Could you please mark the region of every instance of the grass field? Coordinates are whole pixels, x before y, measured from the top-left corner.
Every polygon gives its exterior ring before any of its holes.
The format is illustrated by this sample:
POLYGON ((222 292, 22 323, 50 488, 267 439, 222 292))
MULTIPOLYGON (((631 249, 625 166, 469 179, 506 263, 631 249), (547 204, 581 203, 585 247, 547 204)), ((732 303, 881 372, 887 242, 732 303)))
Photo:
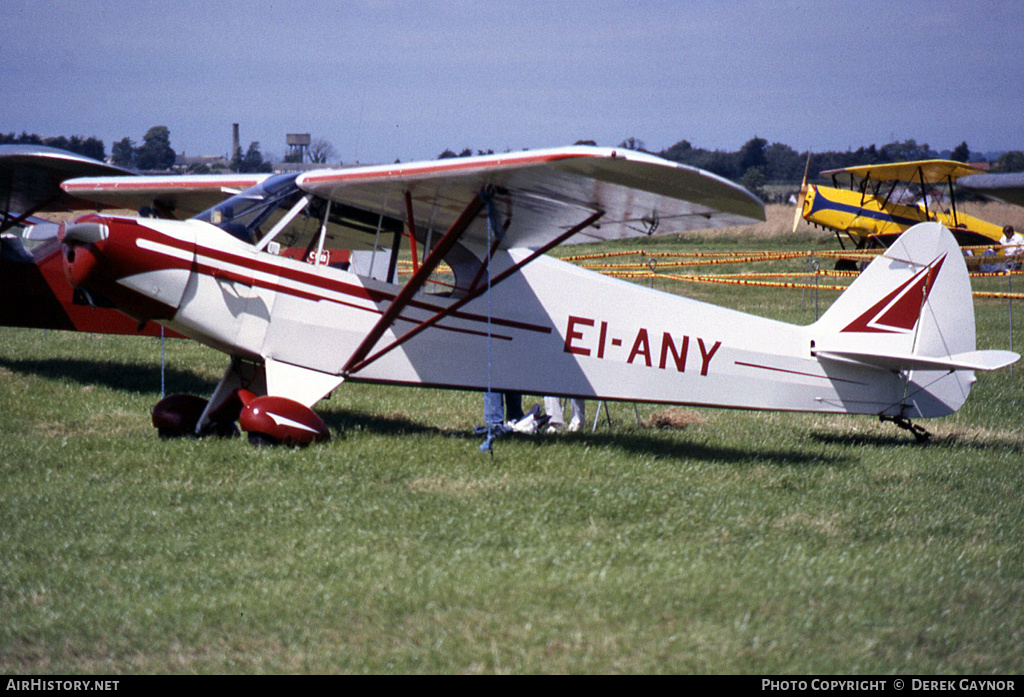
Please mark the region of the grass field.
MULTIPOLYGON (((345 385, 317 408, 335 435, 331 443, 302 449, 250 447, 244 440, 160 441, 148 421, 160 390, 158 340, 0 328, 0 673, 370 672, 375 673, 1020 673, 1024 665, 1024 431, 1021 427, 1024 367, 982 376, 965 408, 952 417, 924 423, 935 435, 928 445, 871 418, 692 410, 692 425, 680 430, 637 427, 632 404, 613 404, 595 432, 504 439, 491 456, 479 452, 480 396, 461 392, 345 385)), ((814 306, 808 291, 663 284, 672 290, 792 321, 812 322, 814 306)), ((191 343, 168 341, 167 391, 207 394, 226 365, 224 356, 191 343)), ((833 249, 835 240, 807 229, 794 236, 735 233, 656 242, 660 249, 833 249)), ((1010 323, 1006 300, 978 300, 979 347, 1008 348, 1010 323)), ((1015 343, 1024 343, 1024 308, 1014 307, 1015 343)), ((836 296, 821 292, 822 309, 836 296)), ((1005 279, 985 282, 1005 290, 1005 279)))

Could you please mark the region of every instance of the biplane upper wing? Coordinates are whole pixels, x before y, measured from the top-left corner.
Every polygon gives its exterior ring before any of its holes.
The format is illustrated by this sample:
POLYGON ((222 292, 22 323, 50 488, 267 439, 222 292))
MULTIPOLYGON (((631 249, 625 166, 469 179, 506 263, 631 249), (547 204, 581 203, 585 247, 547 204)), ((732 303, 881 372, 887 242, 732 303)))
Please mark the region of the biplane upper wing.
POLYGON ((957 161, 939 159, 895 163, 856 166, 824 171, 820 175, 827 176, 849 174, 859 178, 869 178, 874 181, 902 181, 919 183, 923 180, 925 184, 945 183, 949 180, 955 180, 964 176, 976 174, 984 170, 957 161))
POLYGON ((138 210, 144 207, 153 207, 160 216, 183 219, 191 217, 217 204, 226 198, 256 185, 267 178, 270 174, 233 174, 171 175, 108 176, 88 177, 67 180, 61 184, 62 191, 77 200, 91 202, 92 207, 122 208, 138 210))
MULTIPOLYGON (((307 172, 298 178, 297 185, 308 193, 394 219, 412 219, 417 229, 443 230, 456 221, 471 200, 481 192, 487 192, 490 219, 499 221, 502 248, 538 248, 597 212, 602 215, 595 225, 584 228, 565 243, 575 243, 748 224, 765 219, 763 203, 739 185, 704 171, 633 151, 587 147, 573 147, 412 163, 307 172)), ((487 226, 480 220, 467 228, 462 240, 486 243, 487 226)))
POLYGON ((1003 173, 981 174, 968 177, 960 182, 961 186, 983 195, 1020 206, 1024 206, 1024 172, 1014 172, 1010 173, 1003 173))

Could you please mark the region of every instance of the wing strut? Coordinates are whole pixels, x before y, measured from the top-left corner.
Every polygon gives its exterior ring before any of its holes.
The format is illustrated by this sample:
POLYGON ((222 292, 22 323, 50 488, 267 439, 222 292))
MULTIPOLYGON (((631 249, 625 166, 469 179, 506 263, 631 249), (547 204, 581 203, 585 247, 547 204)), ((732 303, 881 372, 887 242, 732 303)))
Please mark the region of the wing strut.
MULTIPOLYGON (((368 358, 357 361, 350 360, 344 372, 350 374, 360 370, 439 321, 451 315, 470 302, 497 285, 554 247, 562 243, 593 224, 604 215, 604 211, 597 211, 585 220, 539 248, 524 259, 492 278, 489 284, 483 284, 476 287, 449 307, 439 311, 418 325, 414 327, 390 344, 368 358)), ((485 263, 489 264, 490 256, 485 263)))
POLYGON ((407 222, 408 234, 410 239, 413 270, 415 274, 419 267, 416 240, 416 229, 413 211, 411 192, 408 189, 405 193, 405 199, 407 218, 407 222))
POLYGON ((363 367, 363 360, 384 333, 389 329, 412 298, 423 286, 438 265, 473 221, 484 205, 484 200, 481 194, 477 194, 431 251, 419 268, 405 285, 348 360, 342 370, 343 374, 347 375, 355 371, 356 366, 363 367))
POLYGON ((3 212, 3 218, 0 224, 0 232, 3 232, 11 228, 20 224, 31 217, 44 208, 57 201, 59 197, 53 197, 31 208, 27 211, 15 217, 6 208, 3 212))
POLYGON ((953 216, 954 228, 960 228, 960 224, 958 220, 958 216, 956 204, 956 197, 953 186, 953 180, 951 175, 947 175, 947 181, 953 216))

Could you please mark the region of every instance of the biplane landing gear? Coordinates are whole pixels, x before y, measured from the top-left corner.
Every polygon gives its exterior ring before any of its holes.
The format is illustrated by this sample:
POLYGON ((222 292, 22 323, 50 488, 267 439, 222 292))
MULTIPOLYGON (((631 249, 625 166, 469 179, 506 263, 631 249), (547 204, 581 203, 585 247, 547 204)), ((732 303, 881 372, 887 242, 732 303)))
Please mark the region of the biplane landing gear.
POLYGON ((932 436, 927 430, 920 426, 911 422, 908 418, 900 416, 892 416, 880 415, 880 422, 891 422, 901 429, 909 431, 913 434, 917 442, 922 443, 928 442, 932 436))

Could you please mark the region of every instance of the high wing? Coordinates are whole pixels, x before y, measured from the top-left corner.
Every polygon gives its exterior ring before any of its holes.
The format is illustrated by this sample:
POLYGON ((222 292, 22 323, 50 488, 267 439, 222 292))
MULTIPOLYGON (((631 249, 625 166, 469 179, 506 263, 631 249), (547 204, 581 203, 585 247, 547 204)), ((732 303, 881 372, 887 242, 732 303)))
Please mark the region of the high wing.
MULTIPOLYGON (((708 172, 633 151, 586 147, 573 147, 423 162, 333 170, 319 170, 302 174, 295 183, 307 193, 388 218, 407 221, 411 229, 445 230, 455 222, 478 193, 488 192, 491 220, 497 218, 501 248, 537 248, 596 213, 601 213, 600 221, 566 240, 567 244, 748 224, 765 219, 763 203, 743 188, 708 172)), ((486 244, 487 226, 480 221, 468 227, 461 239, 463 243, 486 244)))
POLYGON ((61 183, 62 190, 77 201, 92 202, 84 208, 109 207, 138 210, 144 207, 152 207, 162 217, 185 219, 193 216, 215 205, 230 196, 256 185, 272 175, 266 174, 164 175, 106 176, 75 178, 61 183))
POLYGON ((39 212, 66 211, 95 206, 77 199, 63 191, 60 186, 63 181, 73 177, 92 176, 126 175, 129 171, 83 156, 47 146, 0 144, 0 203, 1 207, 0 231, 5 230, 39 212))
POLYGON ((92 211, 113 208, 139 210, 148 206, 164 217, 188 218, 245 189, 252 187, 270 175, 266 174, 194 175, 143 175, 87 157, 59 149, 44 146, 7 144, 0 147, 0 230, 5 230, 40 212, 92 211))
POLYGON ((920 183, 931 184, 946 183, 964 176, 976 174, 984 170, 956 161, 938 159, 874 165, 865 165, 822 171, 821 176, 832 176, 846 173, 859 178, 869 178, 874 181, 900 181, 920 183))
POLYGON ((981 174, 968 177, 961 181, 960 185, 966 188, 989 197, 1020 206, 1024 206, 1024 172, 981 174))

